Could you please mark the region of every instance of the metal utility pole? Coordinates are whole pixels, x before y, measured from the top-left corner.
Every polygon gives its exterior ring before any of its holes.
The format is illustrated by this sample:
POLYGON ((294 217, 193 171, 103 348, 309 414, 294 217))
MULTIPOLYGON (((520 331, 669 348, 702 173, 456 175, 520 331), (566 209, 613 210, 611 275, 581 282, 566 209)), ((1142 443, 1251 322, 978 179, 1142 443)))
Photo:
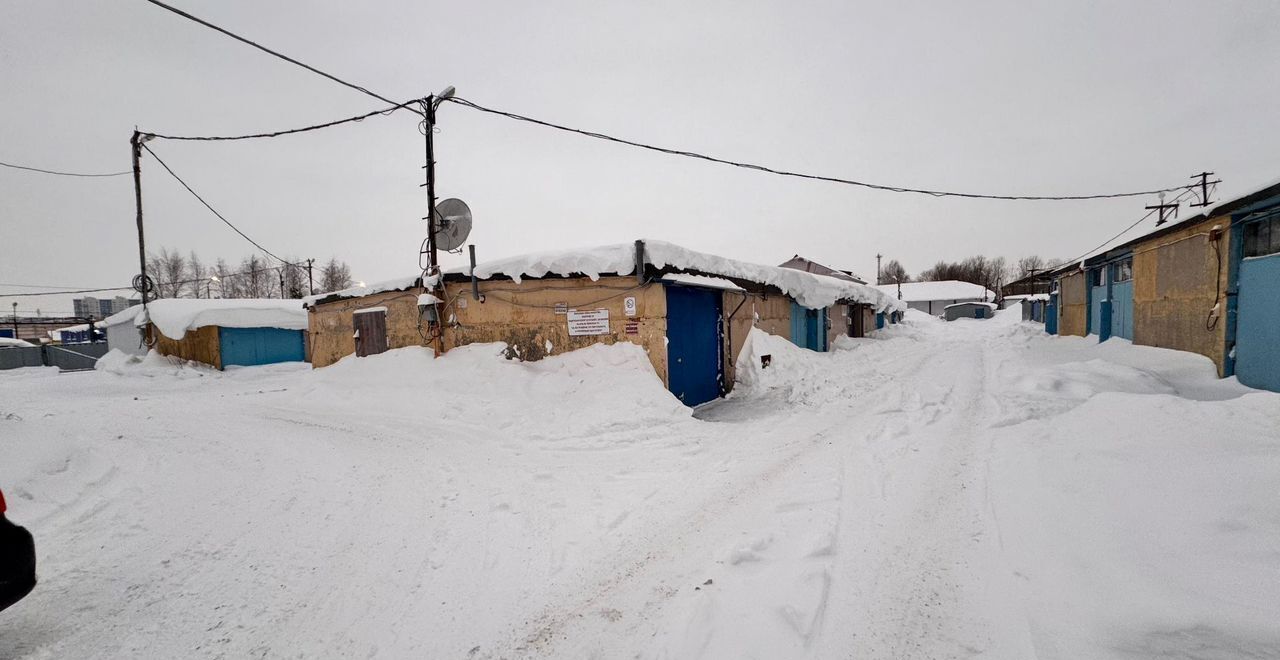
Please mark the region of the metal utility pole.
POLYGON ((313 265, 314 259, 309 257, 306 261, 307 265, 306 268, 308 276, 309 295, 314 295, 313 265))
POLYGON ((1188 204, 1192 207, 1207 207, 1210 203, 1209 198, 1208 185, 1219 183, 1220 181, 1208 182, 1208 177, 1213 175, 1213 172, 1203 172, 1190 178, 1200 178, 1199 184, 1201 191, 1200 202, 1188 204))
POLYGON ((882 273, 881 264, 882 254, 877 253, 876 257, 877 261, 877 269, 876 284, 879 285, 882 283, 882 273))

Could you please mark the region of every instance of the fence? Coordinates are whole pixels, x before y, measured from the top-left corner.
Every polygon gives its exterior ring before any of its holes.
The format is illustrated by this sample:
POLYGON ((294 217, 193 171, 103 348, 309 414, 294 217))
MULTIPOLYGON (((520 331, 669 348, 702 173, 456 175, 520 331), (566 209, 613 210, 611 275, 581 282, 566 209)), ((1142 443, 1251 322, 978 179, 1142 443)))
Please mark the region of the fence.
POLYGON ((23 347, 12 347, 0 348, 0 370, 12 369, 24 367, 54 366, 64 371, 72 371, 93 369, 98 359, 107 352, 108 348, 105 342, 88 344, 78 344, 57 346, 51 345, 23 347))

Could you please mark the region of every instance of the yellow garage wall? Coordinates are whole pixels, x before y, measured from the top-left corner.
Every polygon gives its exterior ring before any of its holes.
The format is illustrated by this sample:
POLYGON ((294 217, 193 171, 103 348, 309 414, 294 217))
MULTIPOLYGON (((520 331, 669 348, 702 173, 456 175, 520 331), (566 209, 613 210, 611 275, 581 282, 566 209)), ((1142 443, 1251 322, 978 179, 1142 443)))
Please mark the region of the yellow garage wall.
POLYGON ((1075 336, 1087 336, 1087 311, 1088 307, 1086 283, 1086 278, 1084 272, 1076 272, 1060 278, 1059 306, 1060 312, 1059 326, 1058 330, 1060 335, 1075 336))
POLYGON ((188 330, 181 339, 177 340, 167 337, 156 328, 154 324, 150 324, 147 331, 156 341, 154 348, 159 354, 203 363, 222 369, 220 353, 219 328, 215 326, 206 326, 193 330, 188 330))
POLYGON ((1229 253, 1229 216, 1220 216, 1134 245, 1133 259, 1134 281, 1134 343, 1194 352, 1211 358, 1222 375, 1225 345, 1225 293, 1227 289, 1229 253), (1215 304, 1220 304, 1217 324, 1210 322, 1209 314, 1215 304), (1210 240, 1210 232, 1216 224, 1220 229, 1218 241, 1210 240))

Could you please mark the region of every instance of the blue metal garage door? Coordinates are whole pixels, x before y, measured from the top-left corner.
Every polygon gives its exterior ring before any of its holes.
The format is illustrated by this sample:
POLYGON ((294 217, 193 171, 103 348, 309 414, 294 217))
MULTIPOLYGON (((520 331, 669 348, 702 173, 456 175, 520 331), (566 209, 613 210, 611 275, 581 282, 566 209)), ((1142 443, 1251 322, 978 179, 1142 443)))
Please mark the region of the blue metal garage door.
POLYGON ((1054 335, 1058 335, 1058 305, 1059 293, 1051 293, 1049 302, 1045 308, 1044 317, 1045 329, 1047 334, 1054 335))
POLYGON ((1108 298, 1110 302, 1110 336, 1119 337, 1132 340, 1133 336, 1133 286, 1132 259, 1126 258, 1110 264, 1109 269, 1110 292, 1108 298))
POLYGON ((667 286, 668 383, 670 391, 688 406, 695 406, 716 399, 722 392, 721 292, 683 286, 667 286))
POLYGON ((251 366, 305 360, 303 331, 272 328, 219 328, 220 351, 223 367, 234 366, 251 366))
POLYGON ((1110 309, 1107 294, 1106 267, 1100 267, 1088 271, 1088 277, 1090 288, 1088 333, 1097 336, 1100 341, 1105 341, 1110 335, 1111 326, 1110 309))
POLYGON ((798 346, 821 352, 827 351, 827 335, 826 331, 827 319, 827 309, 810 309, 802 306, 793 301, 791 305, 791 341, 798 346))
POLYGON ((1280 391, 1280 210, 1244 226, 1243 257, 1239 264, 1235 364, 1235 372, 1241 382, 1252 387, 1280 391))

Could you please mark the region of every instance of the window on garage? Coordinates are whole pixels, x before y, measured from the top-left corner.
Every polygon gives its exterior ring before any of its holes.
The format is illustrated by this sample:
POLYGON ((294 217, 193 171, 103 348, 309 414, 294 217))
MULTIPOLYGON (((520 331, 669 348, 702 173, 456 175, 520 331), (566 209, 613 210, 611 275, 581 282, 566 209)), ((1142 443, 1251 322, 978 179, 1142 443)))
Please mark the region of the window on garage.
POLYGON ((1254 257, 1280 253, 1280 211, 1271 211, 1259 220, 1249 222, 1244 227, 1244 257, 1254 257))

